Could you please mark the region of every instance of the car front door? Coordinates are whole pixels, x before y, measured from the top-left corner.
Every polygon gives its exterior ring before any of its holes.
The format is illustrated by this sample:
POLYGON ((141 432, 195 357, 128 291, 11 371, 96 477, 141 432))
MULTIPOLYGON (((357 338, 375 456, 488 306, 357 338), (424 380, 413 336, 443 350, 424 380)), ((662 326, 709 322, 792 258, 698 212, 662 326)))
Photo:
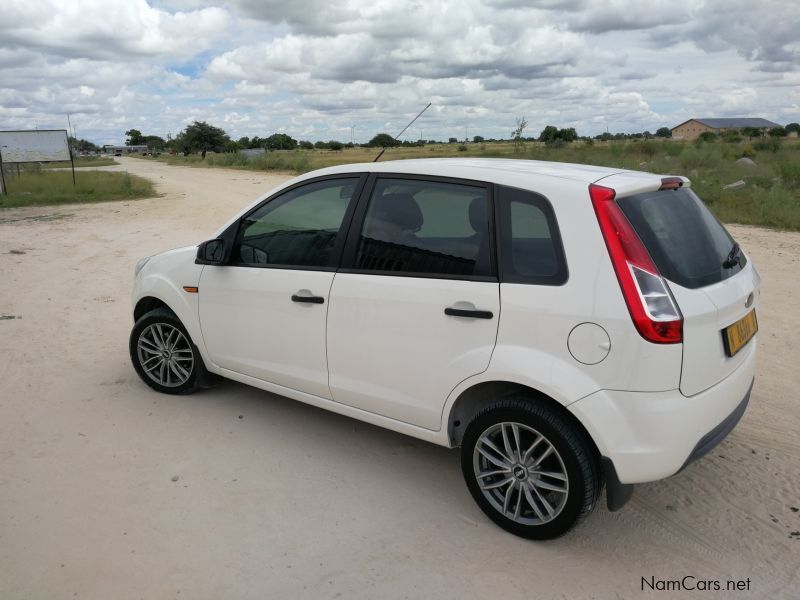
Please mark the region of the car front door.
POLYGON ((218 367, 285 387, 330 399, 325 340, 325 332, 329 293, 344 244, 344 231, 350 218, 351 205, 364 180, 358 175, 349 175, 303 183, 265 201, 240 220, 228 263, 221 265, 206 265, 202 272, 199 289, 199 311, 203 338, 210 358, 218 367))
POLYGON ((375 177, 369 201, 360 205, 350 229, 343 262, 331 287, 327 339, 330 386, 334 401, 432 430, 439 430, 445 400, 459 382, 486 369, 494 347, 499 319, 499 286, 495 267, 490 188, 481 184, 386 175, 375 177))

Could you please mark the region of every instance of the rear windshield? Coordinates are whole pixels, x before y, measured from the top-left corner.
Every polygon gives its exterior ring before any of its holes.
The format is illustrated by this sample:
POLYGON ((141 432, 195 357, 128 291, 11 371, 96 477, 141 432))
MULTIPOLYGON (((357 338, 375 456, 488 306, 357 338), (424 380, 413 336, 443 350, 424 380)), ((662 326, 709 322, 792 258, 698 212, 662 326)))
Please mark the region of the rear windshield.
POLYGON ((691 189, 680 188, 675 190, 666 190, 644 193, 622 198, 617 201, 621 209, 637 232, 659 270, 665 278, 687 288, 699 288, 717 283, 738 273, 744 266, 746 261, 742 253, 738 263, 729 268, 722 267, 732 249, 734 241, 727 231, 691 189))

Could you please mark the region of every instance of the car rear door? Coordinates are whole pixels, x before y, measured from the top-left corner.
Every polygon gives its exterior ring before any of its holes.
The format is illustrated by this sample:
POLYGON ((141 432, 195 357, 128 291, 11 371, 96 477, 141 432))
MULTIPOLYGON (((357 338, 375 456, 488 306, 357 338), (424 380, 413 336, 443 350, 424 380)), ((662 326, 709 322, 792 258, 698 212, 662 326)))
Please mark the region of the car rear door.
POLYGON ((486 370, 495 344, 500 311, 499 288, 495 266, 490 187, 479 183, 390 175, 372 177, 372 193, 358 208, 349 234, 342 267, 333 280, 328 317, 327 340, 330 386, 334 401, 431 430, 439 430, 443 408, 450 391, 462 380, 486 370))
POLYGON ((667 281, 683 317, 683 357, 680 388, 685 395, 694 395, 716 384, 735 371, 755 349, 754 340, 750 339, 737 348, 729 347, 726 330, 737 327, 749 335, 756 322, 760 280, 757 273, 742 251, 737 252, 733 238, 691 189, 680 187, 636 194, 618 199, 618 204, 639 235, 662 275, 667 281))

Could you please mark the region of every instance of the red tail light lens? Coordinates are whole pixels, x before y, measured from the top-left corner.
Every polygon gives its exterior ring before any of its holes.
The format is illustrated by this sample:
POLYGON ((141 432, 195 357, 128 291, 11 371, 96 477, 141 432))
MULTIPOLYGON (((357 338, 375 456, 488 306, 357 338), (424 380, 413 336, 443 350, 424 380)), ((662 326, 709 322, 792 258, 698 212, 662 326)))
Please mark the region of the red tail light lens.
POLYGON ((682 317, 664 280, 635 231, 614 200, 616 195, 615 190, 602 186, 591 184, 588 191, 621 289, 634 325, 644 339, 654 343, 680 343, 682 339, 682 317))

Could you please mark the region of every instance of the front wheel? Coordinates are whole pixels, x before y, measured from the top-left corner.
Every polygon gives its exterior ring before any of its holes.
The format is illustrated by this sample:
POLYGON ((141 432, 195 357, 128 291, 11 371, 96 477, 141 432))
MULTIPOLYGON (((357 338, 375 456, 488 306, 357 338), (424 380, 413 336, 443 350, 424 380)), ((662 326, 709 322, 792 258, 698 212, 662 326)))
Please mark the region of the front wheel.
POLYGON ((152 388, 163 393, 176 394, 188 394, 198 390, 203 380, 209 378, 197 349, 183 325, 174 313, 168 309, 160 308, 146 313, 134 324, 129 341, 129 351, 134 368, 143 381, 152 388))
POLYGON ((519 536, 532 539, 551 539, 566 533, 593 509, 599 495, 601 486, 600 471, 594 451, 584 432, 561 413, 535 398, 511 397, 497 402, 483 410, 468 426, 462 443, 461 458, 463 476, 475 501, 489 518, 506 530, 519 536))

